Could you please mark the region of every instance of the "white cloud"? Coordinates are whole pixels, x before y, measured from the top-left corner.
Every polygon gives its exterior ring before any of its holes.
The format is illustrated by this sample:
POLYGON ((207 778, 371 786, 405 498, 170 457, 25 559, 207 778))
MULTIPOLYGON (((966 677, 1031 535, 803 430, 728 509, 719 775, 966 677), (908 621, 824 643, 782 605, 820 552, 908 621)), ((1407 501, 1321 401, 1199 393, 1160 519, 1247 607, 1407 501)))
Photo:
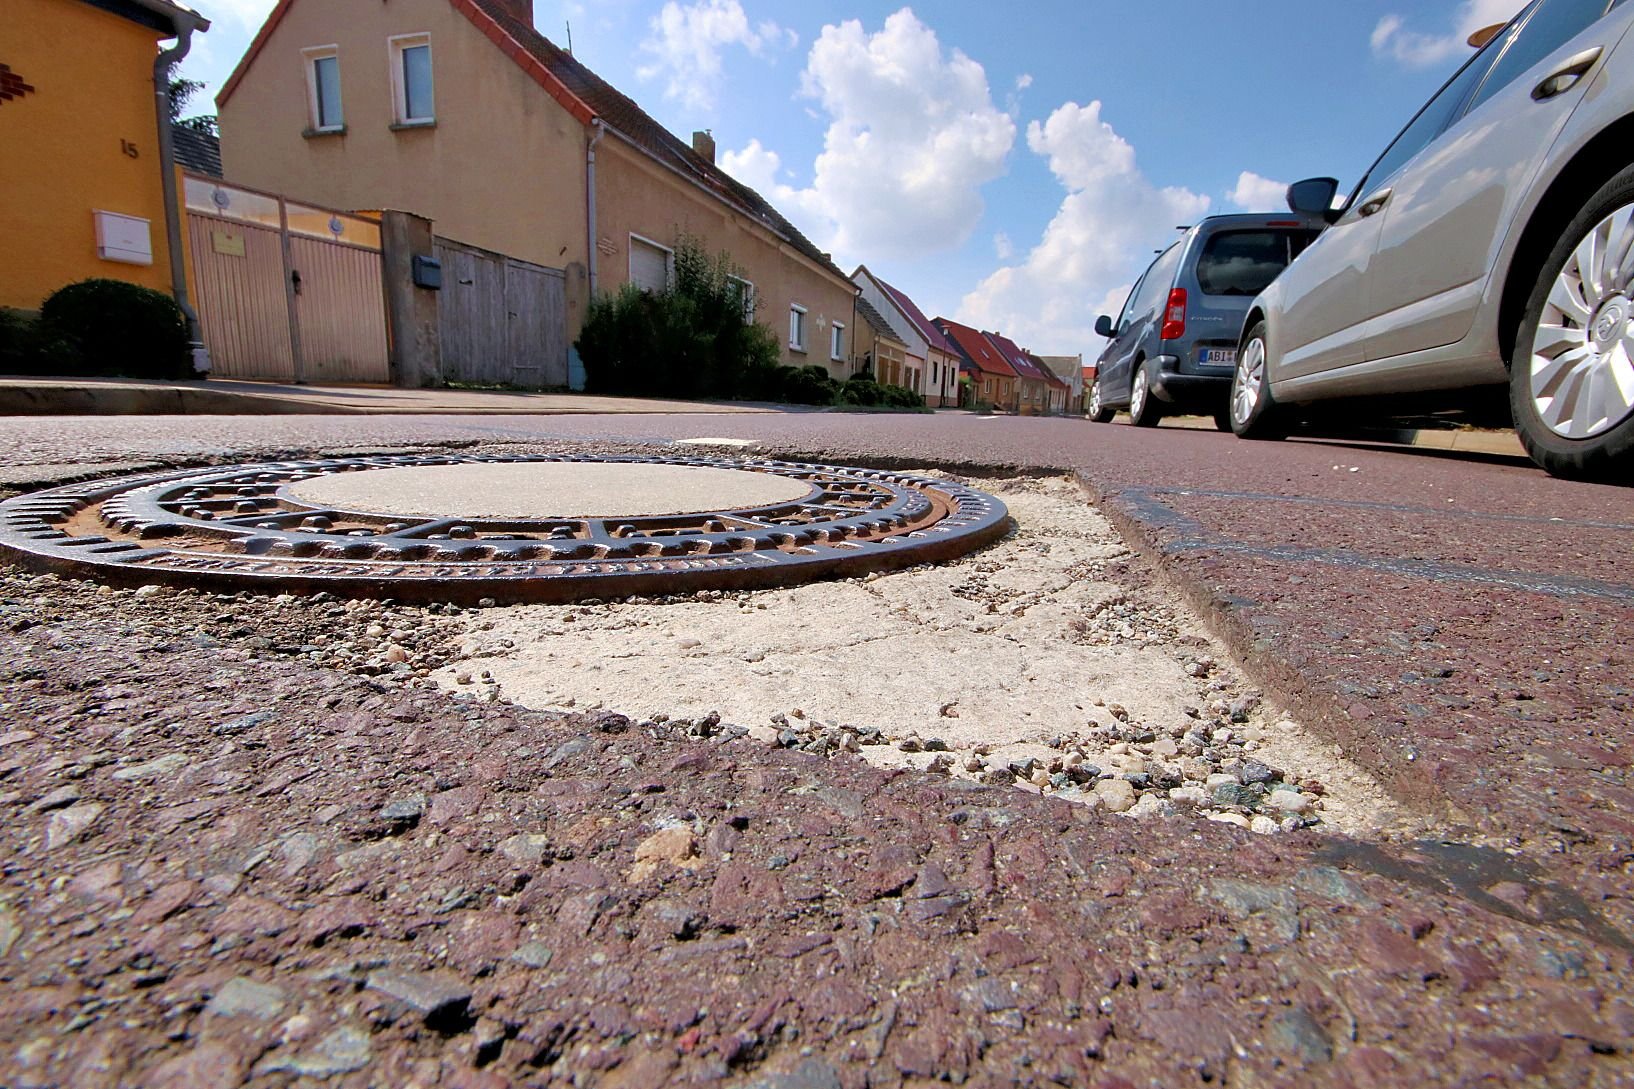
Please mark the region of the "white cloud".
POLYGON ((1426 68, 1469 55, 1468 38, 1474 31, 1512 19, 1524 4, 1524 0, 1462 0, 1457 11, 1453 28, 1443 34, 1432 34, 1410 29, 1402 15, 1389 14, 1381 18, 1370 37, 1371 48, 1376 55, 1390 58, 1409 68, 1426 68))
POLYGON ((1029 73, 1025 73, 1017 77, 1015 84, 1015 89, 1019 91, 1029 88, 1034 83, 1034 77, 1029 73))
POLYGON ((1287 184, 1267 178, 1250 171, 1240 173, 1236 187, 1226 196, 1232 203, 1245 212, 1281 211, 1286 208, 1286 198, 1287 184))
POLYGON ((1015 138, 1015 122, 994 106, 984 68, 957 49, 944 51, 934 32, 905 7, 887 18, 881 30, 870 35, 856 19, 825 27, 811 49, 802 80, 802 93, 815 100, 828 122, 823 149, 815 161, 810 185, 801 189, 781 182, 781 161, 757 141, 722 157, 723 168, 767 196, 824 249, 833 251, 842 265, 869 254, 909 258, 959 247, 972 234, 983 214, 980 187, 1000 175, 1015 138))
POLYGON ((711 109, 721 80, 723 50, 736 45, 758 56, 773 46, 792 48, 798 44, 798 36, 768 20, 752 26, 739 0, 698 0, 686 5, 670 0, 649 22, 649 36, 641 42, 640 49, 653 60, 637 69, 639 79, 665 78, 664 96, 695 110, 711 109))
POLYGON ((994 235, 993 242, 996 256, 1001 261, 1008 261, 1013 257, 1015 251, 1013 241, 1007 233, 999 232, 994 235))
POLYGON ((1029 148, 1045 158, 1067 194, 1040 241, 1020 263, 999 268, 962 300, 957 317, 970 325, 1001 330, 1024 345, 1048 354, 1096 351, 1101 341, 1093 336, 1093 321, 1098 313, 1116 313, 1131 283, 1151 259, 1153 250, 1175 239, 1174 226, 1192 223, 1207 212, 1210 198, 1182 188, 1157 187, 1138 169, 1133 148, 1102 119, 1099 100, 1084 106, 1067 102, 1042 123, 1030 123, 1027 136, 1029 148))

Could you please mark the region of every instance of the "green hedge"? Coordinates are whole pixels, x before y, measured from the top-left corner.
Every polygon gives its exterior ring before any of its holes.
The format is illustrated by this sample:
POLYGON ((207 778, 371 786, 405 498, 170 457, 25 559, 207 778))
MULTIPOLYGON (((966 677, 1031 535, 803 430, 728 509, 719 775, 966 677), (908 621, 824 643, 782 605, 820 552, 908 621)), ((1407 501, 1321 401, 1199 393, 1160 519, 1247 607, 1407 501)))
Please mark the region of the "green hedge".
POLYGON ((14 311, 0 311, 0 370, 10 373, 79 376, 115 376, 172 380, 194 378, 187 321, 175 301, 167 294, 123 281, 95 278, 61 288, 43 302, 38 320, 31 320, 14 311))
POLYGON ((630 283, 592 299, 576 347, 584 365, 588 392, 619 395, 762 400, 816 406, 923 407, 921 399, 903 388, 835 380, 823 366, 793 367, 781 364, 781 342, 773 329, 755 322, 740 293, 743 278, 726 253, 710 258, 696 239, 682 235, 674 252, 674 284, 664 292, 648 292, 630 283))

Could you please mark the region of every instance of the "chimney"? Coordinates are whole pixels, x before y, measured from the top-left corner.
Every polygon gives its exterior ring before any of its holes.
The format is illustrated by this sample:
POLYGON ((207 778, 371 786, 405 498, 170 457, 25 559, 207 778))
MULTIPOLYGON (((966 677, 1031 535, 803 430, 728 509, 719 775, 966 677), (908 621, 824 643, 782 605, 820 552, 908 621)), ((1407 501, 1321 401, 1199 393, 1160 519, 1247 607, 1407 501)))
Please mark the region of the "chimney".
POLYGON ((702 130, 692 133, 692 147, 695 153, 712 164, 716 162, 716 144, 710 131, 702 130))
POLYGON ((500 10, 529 27, 534 27, 533 10, 533 0, 490 0, 491 5, 500 10))

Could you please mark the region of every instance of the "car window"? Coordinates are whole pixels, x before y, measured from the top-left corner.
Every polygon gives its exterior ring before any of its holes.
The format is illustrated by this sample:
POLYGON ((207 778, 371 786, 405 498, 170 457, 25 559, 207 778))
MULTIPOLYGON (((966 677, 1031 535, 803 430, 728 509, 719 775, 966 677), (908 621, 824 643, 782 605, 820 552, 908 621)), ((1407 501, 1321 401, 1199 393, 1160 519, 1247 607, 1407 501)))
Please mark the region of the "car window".
POLYGON ((1144 281, 1144 275, 1131 289, 1114 324, 1115 331, 1120 333, 1126 329, 1131 316, 1132 305, 1137 296, 1144 281))
POLYGON ((1607 11, 1607 0, 1543 0, 1517 32, 1512 32, 1509 43, 1472 99, 1468 108, 1472 111, 1499 92, 1602 16, 1607 11))
POLYGON ((1207 240, 1196 266, 1196 277, 1203 294, 1218 296, 1256 296, 1272 283, 1281 272, 1318 234, 1314 230, 1254 229, 1218 232, 1207 240))
POLYGON ((1365 191, 1386 181, 1404 164, 1432 141, 1460 112, 1464 102, 1489 68, 1508 37, 1508 33, 1497 35, 1455 74, 1395 139, 1361 181, 1352 197, 1351 204, 1364 196, 1365 191))
POLYGON ((1183 240, 1172 244, 1150 267, 1142 283, 1137 303, 1132 309, 1132 316, 1139 316, 1155 310, 1164 303, 1172 286, 1183 247, 1183 240))

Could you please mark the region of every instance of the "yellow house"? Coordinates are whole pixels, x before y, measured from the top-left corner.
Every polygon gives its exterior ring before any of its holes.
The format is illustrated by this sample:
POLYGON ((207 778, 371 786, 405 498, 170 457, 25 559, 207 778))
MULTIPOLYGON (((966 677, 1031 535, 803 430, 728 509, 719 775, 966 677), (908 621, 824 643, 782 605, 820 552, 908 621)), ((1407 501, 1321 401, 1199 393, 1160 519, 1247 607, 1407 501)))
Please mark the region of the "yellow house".
POLYGON ((531 0, 393 0, 389 3, 280 0, 218 97, 224 175, 236 183, 340 208, 395 208, 430 218, 440 236, 566 272, 567 326, 576 337, 590 296, 629 283, 660 289, 673 273, 673 254, 681 235, 697 238, 710 254, 726 251, 741 269, 756 320, 777 332, 786 364, 819 364, 843 378, 851 353, 854 289, 843 273, 767 201, 717 167, 710 135, 697 132, 690 144, 669 133, 631 100, 533 29, 531 0))
POLYGON ((186 52, 191 32, 207 30, 208 20, 168 0, 4 0, 0 53, 0 229, 5 259, 0 265, 0 307, 35 311, 48 295, 67 284, 94 277, 125 280, 175 294, 187 309, 181 247, 171 245, 181 230, 174 197, 174 170, 169 168, 169 116, 159 97, 168 91, 168 68, 186 52), (176 38, 176 44, 161 53, 159 42, 176 38))

